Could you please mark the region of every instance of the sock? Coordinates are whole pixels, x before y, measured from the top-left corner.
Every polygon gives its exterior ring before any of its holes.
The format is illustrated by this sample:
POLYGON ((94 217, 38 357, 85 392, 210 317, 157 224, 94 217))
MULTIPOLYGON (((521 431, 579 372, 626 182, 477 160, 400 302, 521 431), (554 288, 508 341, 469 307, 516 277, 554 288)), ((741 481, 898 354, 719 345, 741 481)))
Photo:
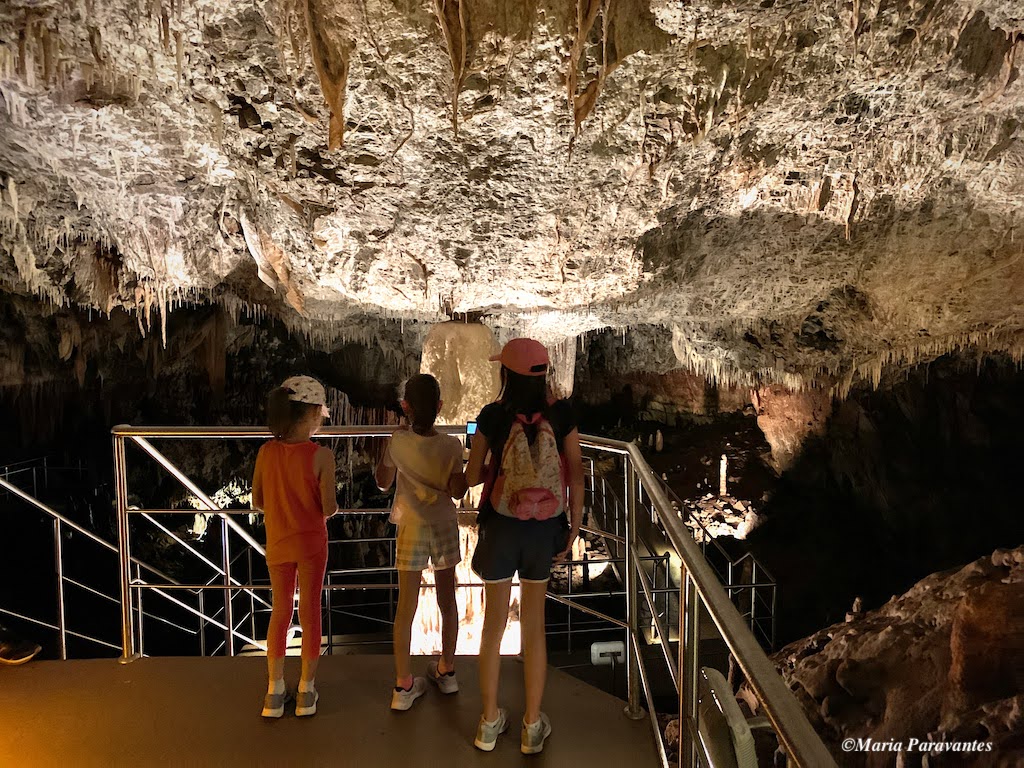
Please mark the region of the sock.
POLYGON ((440 676, 450 676, 455 674, 454 666, 446 671, 442 671, 443 661, 439 660, 437 668, 438 674, 440 676))
POLYGON ((483 715, 481 715, 481 721, 487 726, 494 726, 498 724, 501 718, 500 710, 498 716, 494 720, 490 721, 485 720, 483 715))
POLYGON ((304 681, 306 680, 300 680, 298 687, 298 691, 301 693, 311 692, 315 690, 314 680, 304 681))
POLYGON ((414 679, 411 674, 404 678, 396 679, 396 690, 409 691, 413 687, 414 679))
POLYGON ((286 689, 284 679, 282 678, 275 680, 270 680, 268 684, 268 695, 277 695, 285 693, 286 689))

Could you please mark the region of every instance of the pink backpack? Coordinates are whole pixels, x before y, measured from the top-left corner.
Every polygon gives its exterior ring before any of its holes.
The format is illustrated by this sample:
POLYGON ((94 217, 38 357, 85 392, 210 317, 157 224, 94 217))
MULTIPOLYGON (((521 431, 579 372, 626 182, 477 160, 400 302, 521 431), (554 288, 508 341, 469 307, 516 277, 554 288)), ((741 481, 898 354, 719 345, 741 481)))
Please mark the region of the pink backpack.
POLYGON ((565 467, 552 426, 539 412, 530 416, 517 414, 503 449, 501 464, 490 492, 491 503, 499 514, 524 520, 530 519, 545 520, 558 515, 565 510, 567 488, 565 467), (523 426, 528 424, 536 426, 536 436, 531 446, 523 426))

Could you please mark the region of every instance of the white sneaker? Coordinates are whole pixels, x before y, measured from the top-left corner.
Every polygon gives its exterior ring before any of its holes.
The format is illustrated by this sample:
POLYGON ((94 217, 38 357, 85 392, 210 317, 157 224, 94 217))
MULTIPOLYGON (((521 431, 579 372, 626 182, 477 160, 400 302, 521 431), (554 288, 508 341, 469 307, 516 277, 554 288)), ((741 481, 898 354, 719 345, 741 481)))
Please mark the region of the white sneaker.
POLYGON ((295 713, 297 717, 311 716, 316 714, 317 710, 317 704, 319 697, 318 690, 305 691, 307 692, 299 691, 296 695, 296 706, 295 713))
POLYGON ((276 694, 266 693, 264 705, 261 716, 267 718, 279 718, 283 716, 286 704, 290 698, 286 691, 276 694))
POLYGON ((396 687, 393 691, 391 706, 391 710, 402 711, 409 710, 413 705, 416 699, 423 695, 426 690, 426 683, 423 677, 415 677, 411 688, 406 690, 396 687))
POLYGON ((428 664, 427 677, 428 680, 436 685, 441 693, 446 694, 452 694, 459 691, 459 685, 454 672, 442 674, 438 672, 438 662, 432 661, 428 664))
POLYGON ((521 735, 521 752, 524 754, 536 754, 543 750, 545 739, 550 736, 552 730, 548 716, 541 711, 538 721, 528 725, 524 720, 521 735))
POLYGON ((508 718, 506 709, 500 708, 497 720, 489 723, 484 721, 482 716, 479 722, 474 744, 477 748, 488 752, 494 750, 498 736, 506 731, 508 727, 508 718))

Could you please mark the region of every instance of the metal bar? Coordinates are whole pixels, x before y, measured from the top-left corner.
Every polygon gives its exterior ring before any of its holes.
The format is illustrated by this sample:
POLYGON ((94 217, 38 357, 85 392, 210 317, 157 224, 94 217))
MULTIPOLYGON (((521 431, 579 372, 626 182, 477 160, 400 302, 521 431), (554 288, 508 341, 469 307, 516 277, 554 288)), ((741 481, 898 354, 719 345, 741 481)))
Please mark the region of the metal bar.
MULTIPOLYGON (((194 615, 198 614, 197 610, 166 593, 167 585, 158 586, 143 584, 132 584, 131 589, 150 588, 156 593, 190 613, 194 615)), ((234 634, 243 640, 265 651, 266 647, 265 643, 256 640, 236 631, 234 634)), ((211 617, 203 617, 208 622, 223 630, 230 631, 229 627, 225 624, 211 617)))
MULTIPOLYGON (((138 621, 136 627, 137 632, 136 643, 137 652, 141 656, 145 656, 144 647, 144 632, 145 616, 142 605, 142 591, 137 591, 135 596, 138 621)), ((136 565, 135 570, 135 581, 142 581, 140 569, 136 565)))
POLYGON ((134 647, 134 633, 130 585, 130 567, 131 561, 128 519, 127 513, 128 503, 127 476, 123 438, 114 436, 114 447, 115 490, 118 533, 119 572, 121 597, 121 620, 122 650, 121 663, 128 663, 137 658, 134 647))
POLYGON ((621 628, 626 628, 627 626, 625 622, 583 605, 575 603, 574 601, 563 596, 548 592, 546 597, 553 601, 596 617, 621 628))
POLYGON ((265 556, 265 549, 253 537, 218 506, 189 478, 160 452, 142 437, 133 437, 134 442, 167 471, 206 506, 207 510, 217 515, 248 544, 265 556))
MULTIPOLYGON (((24 621, 55 631, 60 631, 58 626, 34 618, 1 608, 0 613, 24 621)), ((119 646, 99 639, 70 630, 66 630, 67 635, 101 645, 117 651, 122 650, 119 646)))
MULTIPOLYGON (((624 488, 626 503, 625 524, 626 522, 625 567, 626 614, 627 630, 633 637, 639 637, 639 617, 633 560, 636 554, 636 481, 632 463, 627 458, 624 475, 624 488)), ((638 719, 643 716, 639 701, 640 690, 639 667, 639 655, 632 643, 627 643, 626 650, 627 705, 625 712, 629 718, 638 719)))
POLYGON ((693 580, 687 570, 684 576, 680 594, 679 659, 679 673, 680 681, 678 687, 680 736, 679 759, 679 768, 689 768, 697 765, 696 746, 694 736, 697 732, 697 715, 699 660, 699 619, 700 605, 693 580))
POLYGON ((634 563, 637 573, 637 580, 642 588, 649 607, 659 635, 660 645, 673 685, 678 688, 679 684, 679 673, 678 666, 672 658, 669 647, 671 642, 670 636, 658 612, 654 597, 647 583, 646 576, 638 564, 634 563))
POLYGON ((235 654, 233 639, 234 626, 233 619, 232 586, 230 572, 230 548, 228 522, 228 517, 222 517, 221 535, 222 539, 222 560, 225 586, 229 588, 224 591, 225 609, 225 622, 227 626, 227 634, 226 639, 228 656, 232 658, 235 654))
MULTIPOLYGON (((0 477, 0 486, 11 492, 31 506, 42 512, 54 520, 60 520, 62 526, 69 528, 113 553, 118 553, 119 548, 96 534, 71 520, 21 489, 0 477)), ((132 562, 136 563, 151 573, 169 582, 174 582, 174 579, 141 560, 132 557, 132 562)))
MULTIPOLYGON (((147 513, 143 513, 142 517, 151 523, 165 534, 172 538, 178 544, 190 552, 201 561, 215 571, 217 576, 225 576, 225 571, 218 565, 182 539, 175 533, 171 531, 147 513)), ((260 600, 267 607, 271 607, 271 604, 261 598, 255 598, 260 600)), ((232 578, 232 582, 236 584, 241 583, 232 578)), ((251 552, 251 549, 246 551, 251 552)))
POLYGON ((204 603, 204 596, 202 591, 198 592, 199 623, 200 657, 206 657, 206 646, 205 627, 206 623, 204 603))
MULTIPOLYGON (((658 714, 655 707, 650 681, 645 667, 642 663, 639 668, 641 681, 645 699, 647 704, 650 723, 660 762, 663 768, 668 768, 668 757, 660 724, 658 720, 658 714)), ((639 657, 641 653, 638 638, 627 633, 627 644, 633 645, 634 651, 639 657)))
POLYGON ((765 708, 765 712, 785 749, 799 765, 815 768, 830 768, 837 764, 811 725, 796 699, 777 672, 731 602, 681 520, 674 512, 665 493, 637 447, 626 444, 636 471, 654 503, 669 541, 678 554, 700 598, 758 698, 765 708))
POLYGON ((63 547, 61 521, 54 518, 53 523, 55 566, 57 578, 58 626, 59 650, 61 660, 67 660, 67 642, 63 562, 63 547))

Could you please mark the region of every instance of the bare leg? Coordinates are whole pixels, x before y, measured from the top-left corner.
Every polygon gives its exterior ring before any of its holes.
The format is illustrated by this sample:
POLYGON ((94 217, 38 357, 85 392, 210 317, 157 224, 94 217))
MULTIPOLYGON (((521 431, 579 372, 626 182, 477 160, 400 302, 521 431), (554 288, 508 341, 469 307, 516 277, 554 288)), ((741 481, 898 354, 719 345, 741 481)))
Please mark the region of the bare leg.
POLYGON ((524 652, 525 703, 524 723, 533 723, 539 720, 546 678, 547 663, 544 608, 546 599, 547 582, 532 582, 522 581, 521 586, 521 608, 520 615, 524 652))
POLYGON ((442 622, 442 653, 438 668, 439 673, 447 673, 454 669, 459 620, 456 598, 456 584, 455 567, 434 572, 435 589, 437 602, 442 622))
POLYGON ((509 604, 512 580, 508 579, 504 581, 485 583, 485 613, 479 660, 480 685, 484 720, 492 722, 498 718, 498 695, 500 664, 500 644, 508 620, 509 604))
POLYGON ((393 651, 395 662, 397 684, 401 685, 411 674, 410 652, 412 625, 418 605, 422 572, 418 570, 399 570, 398 574, 399 586, 399 598, 396 610, 393 637, 393 651))

